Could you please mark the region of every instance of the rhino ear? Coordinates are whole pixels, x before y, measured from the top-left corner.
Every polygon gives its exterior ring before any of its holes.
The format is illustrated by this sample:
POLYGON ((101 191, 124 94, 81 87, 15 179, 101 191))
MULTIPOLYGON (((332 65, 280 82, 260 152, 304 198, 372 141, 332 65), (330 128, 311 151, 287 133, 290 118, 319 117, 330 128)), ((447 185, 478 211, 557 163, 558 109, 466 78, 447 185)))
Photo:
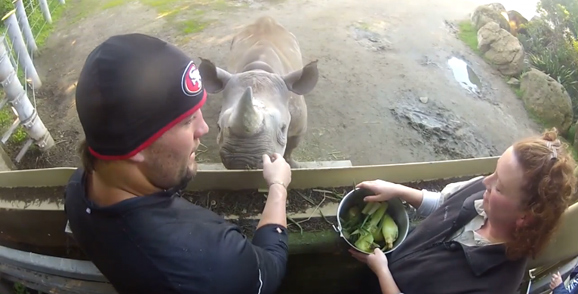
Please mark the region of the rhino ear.
POLYGON ((311 62, 305 66, 301 69, 288 74, 285 76, 283 78, 288 89, 293 92, 299 95, 304 95, 312 91, 315 87, 318 81, 318 75, 317 60, 311 62))
POLYGON ((231 74, 225 70, 217 67, 209 60, 201 58, 201 63, 198 68, 199 70, 204 88, 210 93, 217 93, 223 90, 226 84, 229 81, 231 74))

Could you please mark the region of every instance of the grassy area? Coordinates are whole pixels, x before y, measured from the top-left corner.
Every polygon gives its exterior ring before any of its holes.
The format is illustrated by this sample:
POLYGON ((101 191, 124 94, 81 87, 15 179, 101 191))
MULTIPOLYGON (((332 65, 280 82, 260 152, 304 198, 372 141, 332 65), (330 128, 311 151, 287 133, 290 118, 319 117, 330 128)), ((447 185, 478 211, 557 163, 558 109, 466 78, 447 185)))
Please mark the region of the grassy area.
MULTIPOLYGON (((0 111, 0 129, 2 133, 0 136, 11 126, 17 117, 12 110, 11 106, 6 104, 0 111)), ((13 133, 9 141, 13 143, 22 143, 27 139, 27 135, 22 126, 19 126, 13 133)))
POLYGON ((480 53, 478 49, 477 31, 473 25, 470 20, 464 20, 458 23, 459 31, 458 36, 460 40, 461 40, 469 47, 475 52, 478 54, 480 53))
POLYGON ((60 19, 62 15, 66 8, 66 5, 59 4, 59 1, 53 0, 48 0, 49 8, 51 13, 52 23, 47 23, 44 19, 40 10, 41 9, 36 9, 33 13, 29 14, 29 21, 32 26, 32 23, 36 23, 35 27, 32 27, 33 35, 34 33, 36 43, 39 49, 43 47, 47 39, 54 29, 54 26, 58 19, 60 19))
POLYGON ((83 0, 74 6, 78 10, 74 17, 69 23, 73 24, 95 13, 102 11, 119 7, 132 2, 138 2, 155 9, 158 14, 158 18, 163 18, 171 25, 176 28, 184 35, 196 33, 204 29, 213 22, 202 18, 207 11, 224 11, 244 6, 234 6, 225 0, 197 0, 193 1, 175 0, 107 0, 103 1, 95 0, 83 0))

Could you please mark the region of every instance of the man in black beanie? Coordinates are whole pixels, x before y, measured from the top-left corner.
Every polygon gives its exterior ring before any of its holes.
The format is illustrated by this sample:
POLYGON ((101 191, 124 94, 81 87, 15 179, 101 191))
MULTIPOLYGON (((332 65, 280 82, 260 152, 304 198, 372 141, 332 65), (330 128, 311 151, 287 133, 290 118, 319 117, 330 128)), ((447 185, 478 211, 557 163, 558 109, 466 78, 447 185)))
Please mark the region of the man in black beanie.
POLYGON ((76 96, 76 107, 86 138, 80 148, 83 165, 71 177, 65 191, 65 209, 74 238, 85 253, 119 293, 237 293, 275 293, 285 273, 288 250, 288 238, 286 226, 286 189, 291 180, 291 169, 280 154, 263 155, 263 175, 269 186, 269 193, 263 213, 252 241, 247 240, 238 227, 209 210, 197 206, 181 198, 179 193, 196 174, 195 152, 200 143, 199 139, 209 131, 200 109, 207 99, 199 73, 192 59, 172 45, 153 37, 140 34, 125 34, 111 37, 97 47, 89 54, 78 80, 76 96))

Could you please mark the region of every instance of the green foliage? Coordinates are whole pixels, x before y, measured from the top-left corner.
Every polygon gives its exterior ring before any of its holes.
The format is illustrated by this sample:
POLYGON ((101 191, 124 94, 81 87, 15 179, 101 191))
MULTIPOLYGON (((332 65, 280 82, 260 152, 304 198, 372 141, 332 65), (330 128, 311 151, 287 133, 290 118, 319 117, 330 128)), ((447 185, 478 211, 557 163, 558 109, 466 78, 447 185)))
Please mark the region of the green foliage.
POLYGON ((458 35, 459 39, 463 41, 467 46, 471 48, 474 52, 479 53, 478 46, 477 33, 476 29, 470 20, 465 20, 458 23, 459 31, 458 35))
POLYGON ((551 23, 555 32, 555 37, 562 37, 568 40, 575 40, 577 36, 578 26, 578 1, 574 0, 543 0, 538 3, 537 11, 551 23))
POLYGON ((525 32, 518 34, 518 37, 528 55, 531 65, 537 69, 545 73, 562 84, 570 96, 572 101, 574 116, 574 120, 578 120, 578 42, 577 38, 578 24, 578 1, 574 0, 543 0, 537 4, 537 10, 539 17, 533 19, 528 23, 523 26, 525 32))
POLYGON ((3 17, 9 12, 14 9, 14 5, 12 1, 10 0, 0 0, 0 15, 3 17))
POLYGON ((25 286, 19 283, 15 283, 14 286, 14 290, 16 294, 30 294, 25 286))

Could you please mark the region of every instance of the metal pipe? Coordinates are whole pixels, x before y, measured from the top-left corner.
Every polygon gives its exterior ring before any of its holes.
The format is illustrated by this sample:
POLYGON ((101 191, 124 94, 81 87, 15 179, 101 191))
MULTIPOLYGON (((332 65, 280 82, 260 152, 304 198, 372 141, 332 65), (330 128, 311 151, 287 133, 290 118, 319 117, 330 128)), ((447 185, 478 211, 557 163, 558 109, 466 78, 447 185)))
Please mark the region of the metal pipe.
MULTIPOLYGON (((42 151, 46 151, 54 146, 54 141, 51 135, 41 120, 38 116, 36 111, 29 99, 26 92, 23 87, 8 57, 9 53, 2 40, 0 43, 0 82, 6 94, 7 99, 13 106, 17 113, 22 125, 30 138, 32 138, 36 144, 42 151)), ((5 36, 1 36, 0 38, 5 38, 5 36)))
MULTIPOLYGON (((3 20, 7 28, 9 37, 12 42, 14 51, 16 51, 18 55, 18 59, 20 66, 24 67, 26 78, 31 78, 33 89, 39 89, 42 84, 34 65, 30 56, 28 53, 23 37, 22 33, 20 30, 18 22, 15 14, 15 10, 13 10, 7 14, 3 20)), ((6 48, 3 50, 7 52, 6 48)))
POLYGON ((40 4, 40 7, 43 14, 44 18, 48 23, 52 23, 52 20, 50 10, 48 5, 47 0, 39 0, 40 4))
POLYGON ((14 3, 16 7, 16 13, 20 27, 22 28, 22 31, 30 52, 32 54, 37 51, 37 47, 28 19, 22 0, 16 0, 14 3))
POLYGON ((56 275, 64 277, 89 281, 103 282, 107 282, 107 280, 91 261, 62 258, 22 251, 14 249, 8 247, 0 246, 0 262, 9 264, 18 267, 47 274, 56 275))

